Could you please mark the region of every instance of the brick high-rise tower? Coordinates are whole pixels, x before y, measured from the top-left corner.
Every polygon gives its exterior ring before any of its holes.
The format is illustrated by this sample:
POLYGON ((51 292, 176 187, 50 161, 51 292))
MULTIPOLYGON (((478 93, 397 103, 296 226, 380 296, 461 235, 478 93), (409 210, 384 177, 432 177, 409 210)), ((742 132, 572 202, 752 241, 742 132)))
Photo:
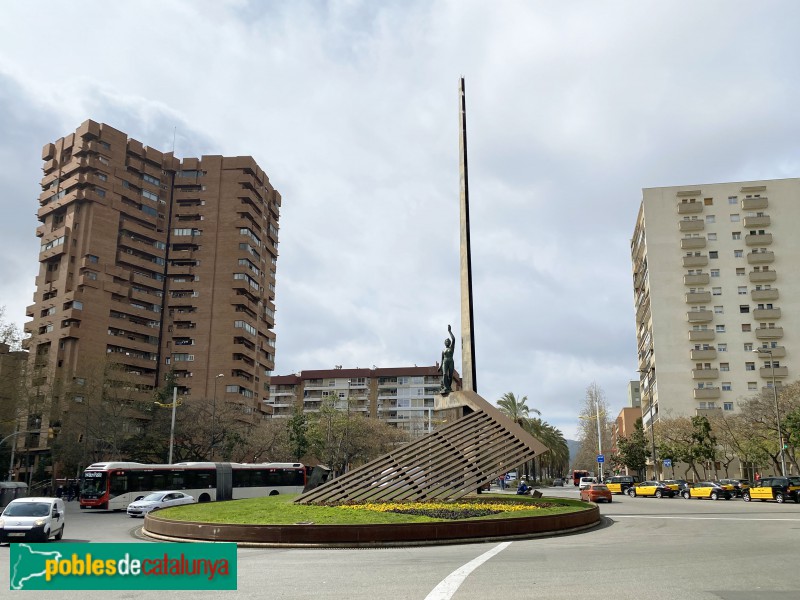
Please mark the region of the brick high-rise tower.
MULTIPOLYGON (((40 264, 33 304, 27 308, 30 358, 31 396, 42 400, 34 403, 27 426, 45 429, 84 397, 82 389, 99 365, 114 363, 132 398, 148 400, 173 372, 181 395, 187 402, 200 398, 241 405, 241 419, 255 422, 264 415, 275 351, 274 306, 280 196, 252 157, 205 156, 180 160, 172 155, 150 148, 107 125, 87 120, 73 133, 45 146, 37 236, 41 238, 40 264)), ((46 435, 41 434, 37 448, 46 448, 46 435)))

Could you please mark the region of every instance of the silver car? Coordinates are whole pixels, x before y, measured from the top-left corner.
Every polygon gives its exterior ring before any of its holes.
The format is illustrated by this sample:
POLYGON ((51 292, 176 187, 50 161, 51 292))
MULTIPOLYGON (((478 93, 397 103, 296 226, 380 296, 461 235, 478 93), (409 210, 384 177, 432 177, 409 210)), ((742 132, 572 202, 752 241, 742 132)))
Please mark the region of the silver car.
POLYGON ((162 491, 152 493, 129 504, 127 508, 127 514, 131 517, 144 517, 147 513, 162 509, 180 505, 191 504, 196 502, 195 498, 180 491, 162 491))

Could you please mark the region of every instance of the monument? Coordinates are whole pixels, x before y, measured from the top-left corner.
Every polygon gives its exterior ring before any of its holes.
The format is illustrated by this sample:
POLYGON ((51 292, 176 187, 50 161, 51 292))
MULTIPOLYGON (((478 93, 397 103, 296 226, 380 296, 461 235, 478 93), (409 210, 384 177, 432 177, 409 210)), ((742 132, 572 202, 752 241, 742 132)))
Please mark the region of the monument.
POLYGON ((449 325, 441 362, 442 381, 441 394, 436 397, 434 411, 447 415, 446 422, 431 433, 392 452, 372 461, 299 496, 294 502, 313 504, 348 502, 376 502, 454 500, 474 492, 510 469, 547 451, 547 447, 477 394, 476 377, 470 237, 467 151, 465 85, 463 76, 459 84, 460 114, 460 211, 461 245, 460 256, 461 308, 462 390, 452 391, 455 338, 449 325))

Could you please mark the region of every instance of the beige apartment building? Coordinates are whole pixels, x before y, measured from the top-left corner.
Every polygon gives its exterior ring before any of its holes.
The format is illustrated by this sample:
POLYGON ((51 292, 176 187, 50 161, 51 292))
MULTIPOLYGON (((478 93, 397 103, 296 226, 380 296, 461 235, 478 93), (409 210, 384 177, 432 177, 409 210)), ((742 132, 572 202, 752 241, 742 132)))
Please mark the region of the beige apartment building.
MULTIPOLYGON (((272 376, 271 396, 268 401, 276 418, 289 418, 298 410, 308 413, 319 412, 323 402, 330 400, 338 410, 357 412, 374 418, 378 418, 415 436, 424 435, 440 424, 441 415, 434 413, 434 400, 440 390, 441 376, 437 366, 414 367, 307 370, 294 375, 272 376)), ((461 380, 456 371, 453 380, 453 390, 460 390, 461 380)))
POLYGON ((796 274, 800 256, 800 179, 774 180, 680 186, 645 189, 631 244, 636 323, 643 418, 646 430, 653 418, 697 415, 707 411, 737 411, 742 401, 772 387, 797 379, 800 374, 800 281, 796 274))
MULTIPOLYGON (((184 401, 202 398, 239 405, 242 419, 254 421, 268 415, 269 378, 275 362, 274 301, 281 197, 252 157, 207 156, 181 159, 144 145, 110 126, 88 120, 73 133, 45 145, 36 235, 42 240, 34 303, 27 308, 32 395, 42 401, 33 403, 32 414, 44 428, 85 398, 82 389, 111 362, 118 367, 112 376, 130 392, 131 400, 149 400, 172 372, 184 401)), ((37 448, 46 448, 46 436, 41 436, 37 448)))

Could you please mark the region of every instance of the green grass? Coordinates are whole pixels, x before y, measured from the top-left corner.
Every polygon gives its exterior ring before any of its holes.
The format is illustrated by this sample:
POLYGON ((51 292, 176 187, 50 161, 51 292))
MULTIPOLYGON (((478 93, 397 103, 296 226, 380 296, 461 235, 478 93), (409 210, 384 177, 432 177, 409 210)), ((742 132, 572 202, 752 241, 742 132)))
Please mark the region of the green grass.
MULTIPOLYGON (((199 504, 177 507, 158 512, 157 516, 179 521, 191 521, 209 523, 275 525, 282 525, 312 523, 316 525, 424 523, 449 520, 418 515, 402 514, 329 506, 299 505, 293 504, 296 495, 280 495, 269 497, 199 504)), ((482 519, 512 518, 561 514, 577 511, 586 508, 587 504, 574 500, 559 498, 543 498, 537 499, 496 494, 483 494, 468 501, 486 503, 525 503, 532 507, 527 510, 516 510, 475 518, 482 519)))

